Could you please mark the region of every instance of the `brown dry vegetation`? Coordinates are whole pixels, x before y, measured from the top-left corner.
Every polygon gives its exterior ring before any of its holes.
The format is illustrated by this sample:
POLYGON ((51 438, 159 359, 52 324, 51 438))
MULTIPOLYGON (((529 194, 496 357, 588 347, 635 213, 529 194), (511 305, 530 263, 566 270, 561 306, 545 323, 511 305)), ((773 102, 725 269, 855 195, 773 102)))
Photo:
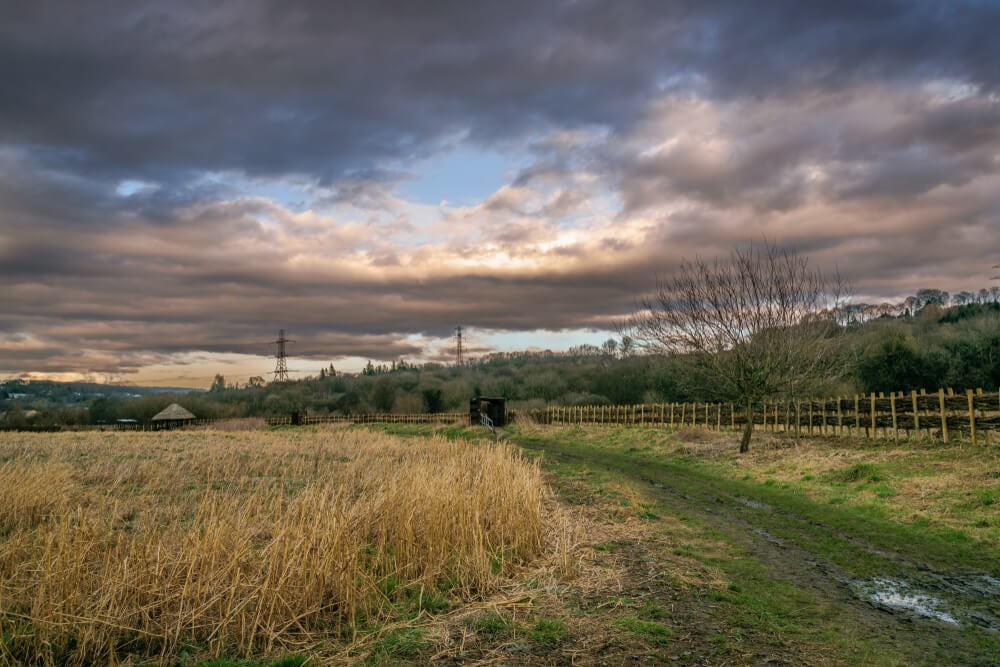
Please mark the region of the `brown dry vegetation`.
POLYGON ((318 432, 244 432, 8 434, 0 442, 0 654, 3 662, 41 664, 92 664, 139 658, 165 662, 182 650, 204 655, 276 655, 294 650, 332 658, 365 641, 364 630, 396 621, 400 595, 423 597, 443 591, 468 601, 495 593, 502 574, 542 553, 549 538, 540 469, 507 447, 432 439, 419 443, 351 429, 318 432))

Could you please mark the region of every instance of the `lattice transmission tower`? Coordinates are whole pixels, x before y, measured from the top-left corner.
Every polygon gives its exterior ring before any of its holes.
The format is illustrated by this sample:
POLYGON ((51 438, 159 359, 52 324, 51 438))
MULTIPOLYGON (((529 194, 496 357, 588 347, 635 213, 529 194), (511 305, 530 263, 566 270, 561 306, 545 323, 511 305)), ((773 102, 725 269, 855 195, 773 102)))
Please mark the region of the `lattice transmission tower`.
POLYGON ((287 382, 289 371, 287 367, 286 343, 297 342, 286 338, 284 329, 279 329, 279 338, 271 343, 277 345, 276 360, 276 367, 273 373, 275 382, 287 382))
POLYGON ((463 366, 463 346, 462 339, 463 327, 460 325, 455 328, 456 336, 456 365, 460 367, 463 366))

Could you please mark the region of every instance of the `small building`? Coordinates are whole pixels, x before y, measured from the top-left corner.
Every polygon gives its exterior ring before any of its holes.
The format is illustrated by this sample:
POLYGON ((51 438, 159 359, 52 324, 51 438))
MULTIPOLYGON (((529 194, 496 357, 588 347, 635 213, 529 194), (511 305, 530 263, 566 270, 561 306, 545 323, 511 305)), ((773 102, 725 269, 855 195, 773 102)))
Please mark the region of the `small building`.
POLYGON ((151 421, 155 427, 169 429, 189 423, 196 419, 195 415, 178 404, 174 403, 152 417, 151 421))
POLYGON ((481 423, 482 416, 485 415, 491 420, 494 427, 504 427, 506 423, 505 397, 475 397, 470 400, 470 424, 477 425, 481 423))

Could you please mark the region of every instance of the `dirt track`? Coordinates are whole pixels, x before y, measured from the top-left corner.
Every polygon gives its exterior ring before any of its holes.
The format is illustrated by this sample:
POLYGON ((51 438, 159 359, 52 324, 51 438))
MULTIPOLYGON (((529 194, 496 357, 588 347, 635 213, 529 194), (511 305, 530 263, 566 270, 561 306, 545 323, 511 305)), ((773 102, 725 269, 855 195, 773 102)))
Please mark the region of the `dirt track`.
POLYGON ((697 475, 685 475, 676 468, 667 469, 623 454, 587 448, 514 442, 525 448, 545 452, 546 459, 570 461, 605 470, 643 484, 647 495, 664 512, 699 522, 722 536, 724 540, 761 565, 772 576, 811 593, 825 607, 833 607, 844 625, 861 629, 862 636, 876 645, 891 647, 909 657, 908 664, 947 665, 1000 665, 1000 656, 976 645, 975 635, 1000 631, 1000 581, 984 572, 944 572, 931 568, 914 557, 894 552, 748 495, 729 495, 697 475), (866 553, 871 559, 886 566, 887 577, 861 580, 817 553, 784 536, 806 533, 818 539, 835 541, 866 553))

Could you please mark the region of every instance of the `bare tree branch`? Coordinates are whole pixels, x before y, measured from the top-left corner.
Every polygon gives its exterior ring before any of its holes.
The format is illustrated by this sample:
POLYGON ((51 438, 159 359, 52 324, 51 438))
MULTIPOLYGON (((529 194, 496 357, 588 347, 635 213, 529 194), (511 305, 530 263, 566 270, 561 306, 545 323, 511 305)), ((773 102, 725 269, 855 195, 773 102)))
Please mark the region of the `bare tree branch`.
POLYGON ((827 276, 809 267, 808 260, 766 243, 732 251, 727 259, 685 261, 674 274, 657 278, 657 291, 641 300, 638 311, 624 324, 638 345, 655 352, 683 355, 729 394, 737 396, 747 411, 748 421, 740 451, 748 450, 754 404, 767 397, 796 397, 839 374, 838 348, 835 339, 840 328, 836 320, 846 297, 846 287, 839 275, 827 276))

